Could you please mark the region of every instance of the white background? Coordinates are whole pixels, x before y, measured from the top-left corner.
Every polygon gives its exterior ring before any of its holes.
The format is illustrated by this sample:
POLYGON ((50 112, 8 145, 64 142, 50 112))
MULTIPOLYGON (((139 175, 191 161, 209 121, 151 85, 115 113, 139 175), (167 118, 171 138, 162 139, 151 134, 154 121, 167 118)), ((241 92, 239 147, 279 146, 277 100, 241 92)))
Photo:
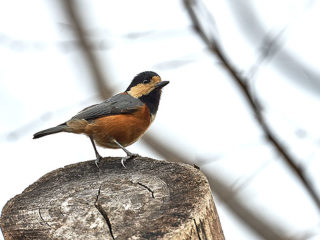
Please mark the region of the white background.
MULTIPOLYGON (((202 159, 211 160, 201 167, 220 173, 230 187, 237 191, 237 195, 258 212, 287 229, 290 236, 298 235, 305 239, 320 239, 319 211, 304 189, 265 140, 262 133, 238 88, 232 82, 215 57, 210 54, 202 42, 192 30, 190 21, 181 2, 169 0, 156 1, 144 0, 131 1, 119 0, 115 1, 77 1, 84 12, 88 37, 100 48, 95 50, 105 72, 112 80, 109 84, 116 92, 124 91, 136 73, 146 70, 156 71, 162 78, 171 82, 164 89, 157 118, 148 132, 168 142, 184 155, 190 155, 196 164, 202 159)), ((9 200, 46 173, 62 166, 95 158, 90 141, 84 136, 63 133, 32 141, 32 133, 62 123, 86 106, 100 101, 92 80, 75 39, 73 27, 61 9, 59 1, 34 1, 2 0, 0 6, 0 146, 1 153, 0 172, 0 209, 9 200)), ((298 159, 320 193, 320 170, 319 89, 308 82, 308 77, 288 76, 279 67, 281 52, 289 52, 316 72, 319 68, 319 40, 320 4, 316 1, 251 1, 251 6, 265 31, 273 37, 283 31, 278 40, 281 46, 273 57, 262 63, 255 75, 250 80, 251 87, 263 105, 268 122, 289 151, 298 159)), ((219 38, 228 57, 245 76, 250 76, 250 70, 259 57, 263 36, 255 37, 241 28, 235 11, 242 6, 242 1, 207 1, 207 5, 214 17, 219 38)), ((226 239, 260 239, 233 216, 220 200, 215 199, 226 239)), ((130 151, 154 158, 162 159, 140 141, 129 147, 130 151)), ((102 156, 123 156, 123 151, 99 148, 102 156)))

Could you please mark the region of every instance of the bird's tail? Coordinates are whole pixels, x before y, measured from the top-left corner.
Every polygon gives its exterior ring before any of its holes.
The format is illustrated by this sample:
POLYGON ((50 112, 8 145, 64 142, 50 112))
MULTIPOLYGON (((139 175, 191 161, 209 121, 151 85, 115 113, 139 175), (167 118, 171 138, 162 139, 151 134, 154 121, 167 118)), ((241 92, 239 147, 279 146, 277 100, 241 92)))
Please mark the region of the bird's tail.
POLYGON ((44 136, 57 133, 65 131, 67 126, 66 126, 65 122, 64 124, 61 124, 55 127, 43 130, 38 132, 33 135, 33 139, 39 138, 44 136))

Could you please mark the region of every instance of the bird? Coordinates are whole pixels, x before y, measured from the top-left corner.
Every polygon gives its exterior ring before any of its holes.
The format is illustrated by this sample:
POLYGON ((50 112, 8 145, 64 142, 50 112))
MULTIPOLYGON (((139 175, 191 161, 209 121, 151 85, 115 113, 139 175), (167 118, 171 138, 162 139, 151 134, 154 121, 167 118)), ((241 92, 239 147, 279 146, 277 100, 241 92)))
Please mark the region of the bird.
POLYGON ((114 149, 122 149, 127 155, 121 159, 122 166, 125 167, 125 162, 140 155, 132 153, 125 148, 134 143, 144 134, 155 118, 158 110, 161 95, 163 87, 167 85, 170 81, 162 81, 160 76, 156 73, 152 71, 144 71, 135 76, 126 90, 107 99, 101 103, 92 105, 83 109, 67 121, 54 127, 43 130, 38 132, 33 135, 33 139, 39 138, 56 133, 65 132, 79 134, 84 134, 90 138, 96 156, 95 163, 98 168, 102 157, 97 151, 96 144, 102 147, 114 149))

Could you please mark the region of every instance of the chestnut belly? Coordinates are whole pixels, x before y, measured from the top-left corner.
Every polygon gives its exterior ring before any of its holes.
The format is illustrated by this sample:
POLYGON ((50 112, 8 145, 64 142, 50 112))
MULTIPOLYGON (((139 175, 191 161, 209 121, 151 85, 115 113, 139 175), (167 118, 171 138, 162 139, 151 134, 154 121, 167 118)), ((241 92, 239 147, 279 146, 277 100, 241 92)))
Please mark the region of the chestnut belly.
POLYGON ((109 116, 103 117, 95 120, 87 125, 85 132, 85 134, 92 137, 99 146, 110 148, 119 148, 112 140, 114 139, 118 142, 125 147, 133 143, 139 139, 144 133, 150 125, 150 114, 144 115, 139 114, 125 114, 109 116))

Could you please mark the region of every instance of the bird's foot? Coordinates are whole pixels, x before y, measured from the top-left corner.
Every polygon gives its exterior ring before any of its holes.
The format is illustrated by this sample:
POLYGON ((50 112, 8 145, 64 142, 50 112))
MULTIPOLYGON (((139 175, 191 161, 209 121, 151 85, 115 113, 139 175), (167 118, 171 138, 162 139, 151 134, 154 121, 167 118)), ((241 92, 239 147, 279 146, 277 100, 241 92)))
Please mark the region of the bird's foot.
POLYGON ((124 156, 121 160, 121 163, 124 168, 126 168, 125 163, 127 160, 133 159, 137 157, 140 157, 140 155, 133 153, 129 153, 125 158, 124 156))
POLYGON ((104 159, 99 155, 95 156, 97 157, 95 160, 95 165, 96 165, 98 169, 100 169, 99 164, 101 160, 102 159, 104 159))

